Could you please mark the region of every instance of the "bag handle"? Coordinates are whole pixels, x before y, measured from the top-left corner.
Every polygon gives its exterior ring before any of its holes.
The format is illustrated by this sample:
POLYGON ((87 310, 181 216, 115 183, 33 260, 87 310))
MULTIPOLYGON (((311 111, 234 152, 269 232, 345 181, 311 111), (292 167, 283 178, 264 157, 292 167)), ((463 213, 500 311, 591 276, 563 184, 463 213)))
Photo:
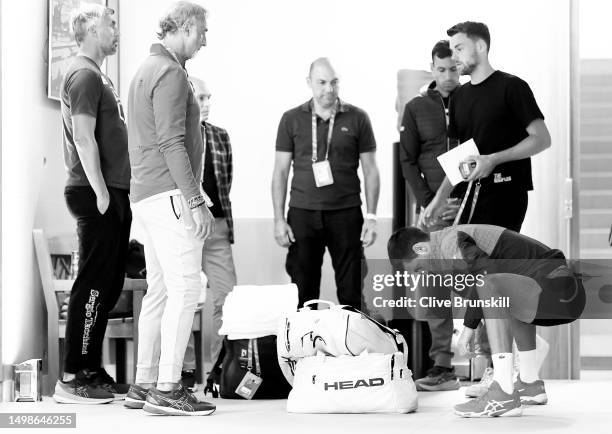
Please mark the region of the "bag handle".
POLYGON ((334 307, 336 304, 333 302, 320 299, 313 299, 304 303, 304 308, 308 307, 314 304, 325 304, 330 308, 334 307))

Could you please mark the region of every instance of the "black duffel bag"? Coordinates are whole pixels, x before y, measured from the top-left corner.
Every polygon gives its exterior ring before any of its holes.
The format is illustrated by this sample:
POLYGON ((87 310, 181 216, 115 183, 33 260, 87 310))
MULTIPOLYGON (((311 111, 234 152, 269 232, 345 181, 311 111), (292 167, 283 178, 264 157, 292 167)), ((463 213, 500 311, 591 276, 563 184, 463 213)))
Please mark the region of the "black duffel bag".
POLYGON ((223 342, 225 354, 222 365, 220 384, 220 397, 228 399, 244 399, 235 392, 238 386, 248 371, 248 366, 251 365, 251 372, 264 380, 251 399, 286 399, 291 388, 281 371, 278 364, 275 334, 254 339, 246 339, 230 340, 226 337, 223 342), (249 342, 251 346, 251 362, 249 365, 249 342))

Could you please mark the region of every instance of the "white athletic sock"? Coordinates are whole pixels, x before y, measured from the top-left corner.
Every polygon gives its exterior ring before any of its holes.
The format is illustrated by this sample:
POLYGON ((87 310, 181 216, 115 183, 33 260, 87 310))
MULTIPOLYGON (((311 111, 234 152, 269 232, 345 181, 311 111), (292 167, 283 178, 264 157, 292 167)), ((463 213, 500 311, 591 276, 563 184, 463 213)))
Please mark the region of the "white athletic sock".
POLYGON ((539 372, 539 366, 537 362, 537 349, 527 351, 519 351, 519 363, 520 377, 523 382, 528 383, 532 383, 539 379, 538 370, 539 372))
POLYGON ((513 380, 512 375, 513 361, 513 357, 512 353, 497 353, 492 355, 492 359, 494 370, 493 380, 499 383, 503 391, 509 394, 513 394, 513 380))
POLYGON ((538 375, 549 351, 550 346, 547 341, 540 336, 536 334, 536 359, 537 371, 538 375))

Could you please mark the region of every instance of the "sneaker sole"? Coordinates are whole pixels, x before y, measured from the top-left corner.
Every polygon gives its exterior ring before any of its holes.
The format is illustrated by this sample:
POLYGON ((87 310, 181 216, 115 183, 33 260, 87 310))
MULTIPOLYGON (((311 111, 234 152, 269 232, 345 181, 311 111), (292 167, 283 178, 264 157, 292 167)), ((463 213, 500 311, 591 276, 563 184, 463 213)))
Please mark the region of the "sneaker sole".
POLYGON ((489 412, 485 413, 462 412, 455 410, 455 414, 461 417, 466 418, 480 418, 503 417, 518 417, 522 415, 522 407, 516 407, 501 414, 497 414, 491 415, 489 412))
POLYGON ((57 392, 53 394, 53 398, 57 403, 64 404, 83 404, 87 405, 106 404, 112 402, 115 398, 90 398, 80 397, 75 395, 69 394, 58 394, 57 392))
POLYGON ((148 402, 147 401, 143 407, 144 411, 154 414, 162 415, 177 416, 204 416, 211 415, 217 409, 215 408, 209 410, 201 411, 185 411, 169 407, 155 405, 148 402))
POLYGON ((461 387, 459 382, 458 381, 454 382, 448 382, 437 385, 429 385, 421 384, 417 386, 417 390, 426 391, 450 391, 457 390, 461 387))
POLYGON ((521 404, 526 405, 546 405, 548 401, 547 395, 546 393, 542 393, 535 396, 520 396, 521 404))
POLYGON ((145 400, 137 400, 132 398, 126 397, 124 402, 124 406, 129 409, 141 409, 143 408, 145 404, 145 400))

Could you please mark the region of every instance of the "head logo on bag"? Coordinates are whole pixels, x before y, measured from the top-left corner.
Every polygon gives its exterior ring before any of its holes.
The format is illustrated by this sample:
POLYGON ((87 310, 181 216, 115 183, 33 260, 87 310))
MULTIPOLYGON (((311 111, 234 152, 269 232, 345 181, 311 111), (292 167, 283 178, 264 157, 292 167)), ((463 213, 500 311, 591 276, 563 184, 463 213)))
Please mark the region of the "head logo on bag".
POLYGON ((378 387, 384 385, 384 378, 372 378, 367 380, 363 379, 359 379, 355 381, 342 381, 330 383, 324 383, 324 391, 333 390, 342 390, 353 389, 361 387, 378 387))

